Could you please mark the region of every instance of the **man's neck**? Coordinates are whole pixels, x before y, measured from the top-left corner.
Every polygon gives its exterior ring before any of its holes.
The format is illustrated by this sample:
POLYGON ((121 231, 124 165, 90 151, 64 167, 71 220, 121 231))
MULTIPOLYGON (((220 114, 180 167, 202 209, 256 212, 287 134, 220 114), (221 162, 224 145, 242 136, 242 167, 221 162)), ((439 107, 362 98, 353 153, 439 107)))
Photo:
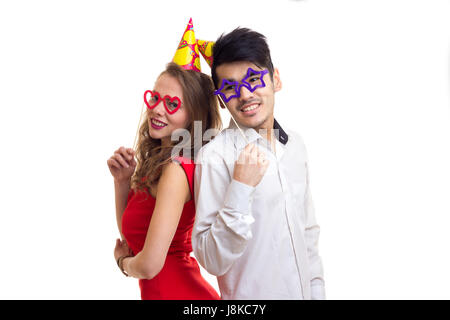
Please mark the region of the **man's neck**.
POLYGON ((271 143, 274 141, 274 129, 273 131, 274 125, 274 118, 275 117, 271 116, 259 126, 255 128, 254 128, 260 135, 271 143))
POLYGON ((274 132, 274 118, 275 117, 271 116, 260 126, 256 128, 254 128, 261 136, 267 140, 271 148, 274 153, 276 152, 276 138, 274 132))

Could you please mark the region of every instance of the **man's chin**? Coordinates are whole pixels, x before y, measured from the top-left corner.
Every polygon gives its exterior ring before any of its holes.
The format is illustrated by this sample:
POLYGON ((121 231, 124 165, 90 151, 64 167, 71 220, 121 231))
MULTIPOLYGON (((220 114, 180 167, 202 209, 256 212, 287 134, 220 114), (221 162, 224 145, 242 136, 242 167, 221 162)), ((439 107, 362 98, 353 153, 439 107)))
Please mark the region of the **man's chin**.
POLYGON ((252 128, 256 130, 263 126, 263 125, 266 121, 266 119, 262 119, 255 117, 253 118, 247 118, 235 119, 239 122, 237 123, 240 124, 245 127, 250 128, 252 128))

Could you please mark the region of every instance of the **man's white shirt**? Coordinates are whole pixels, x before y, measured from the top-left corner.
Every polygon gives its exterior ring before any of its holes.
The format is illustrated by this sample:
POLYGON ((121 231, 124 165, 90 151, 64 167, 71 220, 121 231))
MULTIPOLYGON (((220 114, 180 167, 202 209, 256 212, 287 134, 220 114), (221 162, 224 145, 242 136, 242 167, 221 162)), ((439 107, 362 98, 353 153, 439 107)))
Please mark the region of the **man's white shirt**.
POLYGON ((285 132, 276 121, 274 127, 278 133, 274 152, 266 139, 252 129, 242 128, 249 143, 255 143, 270 162, 269 166, 262 180, 255 188, 233 179, 234 164, 247 143, 243 138, 233 122, 200 150, 196 159, 195 179, 194 183, 196 208, 196 218, 192 234, 192 241, 194 253, 200 264, 210 273, 217 276, 222 299, 325 299, 325 294, 322 262, 318 252, 319 227, 316 221, 308 180, 308 172, 305 146, 300 136, 290 131, 285 132))

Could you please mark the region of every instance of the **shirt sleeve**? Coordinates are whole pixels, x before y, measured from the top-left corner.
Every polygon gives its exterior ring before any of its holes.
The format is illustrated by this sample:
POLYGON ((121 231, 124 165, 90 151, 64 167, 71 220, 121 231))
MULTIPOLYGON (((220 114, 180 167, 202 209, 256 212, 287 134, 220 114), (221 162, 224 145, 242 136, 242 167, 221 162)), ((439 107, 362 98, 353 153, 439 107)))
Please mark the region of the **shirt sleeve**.
POLYGON ((195 172, 194 183, 196 210, 196 217, 192 234, 193 251, 200 264, 211 274, 219 276, 227 272, 235 260, 239 258, 245 250, 248 241, 252 238, 251 225, 254 221, 251 211, 252 196, 255 188, 232 179, 224 159, 217 155, 209 156, 205 161, 200 150, 195 172))
POLYGON ((316 221, 315 215, 315 211, 312 199, 309 183, 309 177, 307 165, 306 166, 307 173, 306 184, 305 199, 304 203, 306 220, 305 235, 308 254, 310 268, 311 282, 311 299, 316 300, 325 299, 325 290, 322 261, 318 251, 318 245, 320 230, 320 228, 316 221))

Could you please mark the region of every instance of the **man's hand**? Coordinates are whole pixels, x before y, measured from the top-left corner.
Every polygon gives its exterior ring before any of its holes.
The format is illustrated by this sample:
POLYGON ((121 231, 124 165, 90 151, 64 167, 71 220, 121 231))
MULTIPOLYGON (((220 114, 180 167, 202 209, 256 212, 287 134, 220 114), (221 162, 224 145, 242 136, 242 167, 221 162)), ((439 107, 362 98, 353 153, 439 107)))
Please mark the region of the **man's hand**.
POLYGON ((238 160, 235 163, 234 170, 233 179, 245 184, 255 187, 259 184, 263 177, 269 165, 269 161, 265 157, 264 153, 259 150, 252 142, 246 146, 239 156, 238 160))

